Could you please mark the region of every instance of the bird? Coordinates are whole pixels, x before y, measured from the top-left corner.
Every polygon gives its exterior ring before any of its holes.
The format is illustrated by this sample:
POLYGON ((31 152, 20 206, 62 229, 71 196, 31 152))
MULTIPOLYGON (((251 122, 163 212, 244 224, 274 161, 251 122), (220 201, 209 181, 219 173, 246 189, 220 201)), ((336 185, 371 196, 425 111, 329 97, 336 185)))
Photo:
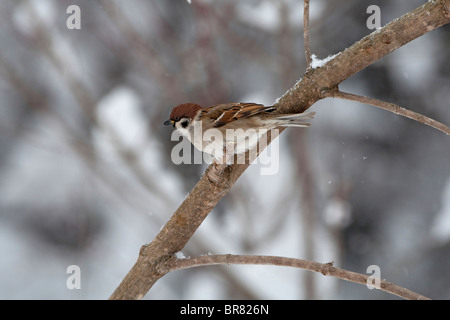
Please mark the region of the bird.
POLYGON ((253 149, 263 134, 270 130, 280 127, 307 127, 311 125, 309 121, 313 119, 315 112, 288 114, 282 114, 276 113, 276 107, 255 103, 229 103, 219 104, 207 107, 203 107, 198 104, 189 102, 175 106, 172 110, 169 119, 165 121, 163 125, 172 125, 179 133, 188 138, 191 143, 199 150, 213 156, 215 163, 229 162, 234 154, 238 155, 253 149))

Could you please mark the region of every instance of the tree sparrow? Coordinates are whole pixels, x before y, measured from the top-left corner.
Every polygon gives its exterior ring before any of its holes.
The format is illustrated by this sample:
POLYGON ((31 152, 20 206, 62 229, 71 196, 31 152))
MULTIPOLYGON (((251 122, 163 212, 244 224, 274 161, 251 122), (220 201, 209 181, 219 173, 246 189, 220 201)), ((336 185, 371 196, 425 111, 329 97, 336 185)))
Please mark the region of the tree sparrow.
POLYGON ((254 148, 261 136, 269 130, 279 127, 309 127, 311 123, 307 122, 312 119, 315 113, 313 112, 294 114, 277 114, 275 107, 252 103, 231 103, 221 104, 209 107, 203 107, 194 103, 185 103, 174 107, 170 115, 170 119, 164 122, 164 125, 171 125, 175 128, 193 144, 196 148, 213 156, 216 163, 222 163, 225 151, 227 164, 231 155, 236 154, 241 154, 254 148))

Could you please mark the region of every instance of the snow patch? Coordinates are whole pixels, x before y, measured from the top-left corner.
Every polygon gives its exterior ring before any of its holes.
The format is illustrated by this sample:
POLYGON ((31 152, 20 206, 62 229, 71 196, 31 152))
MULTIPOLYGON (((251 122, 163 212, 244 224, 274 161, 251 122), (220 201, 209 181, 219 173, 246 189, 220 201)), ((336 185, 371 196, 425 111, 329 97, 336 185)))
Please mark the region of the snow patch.
POLYGON ((331 55, 324 59, 318 59, 316 55, 314 54, 311 55, 312 62, 311 63, 311 67, 314 69, 322 67, 324 65, 336 57, 336 56, 340 54, 339 53, 332 55, 331 55))
POLYGON ((179 251, 175 253, 175 257, 178 259, 186 259, 185 255, 180 251, 179 251))

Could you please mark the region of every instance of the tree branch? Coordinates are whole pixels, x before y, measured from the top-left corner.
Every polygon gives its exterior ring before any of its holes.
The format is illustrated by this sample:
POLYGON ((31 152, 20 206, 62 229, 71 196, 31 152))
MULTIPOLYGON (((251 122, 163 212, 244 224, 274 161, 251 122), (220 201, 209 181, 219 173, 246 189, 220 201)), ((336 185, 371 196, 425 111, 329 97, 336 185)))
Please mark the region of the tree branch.
POLYGON ((311 66, 311 62, 312 62, 310 46, 309 35, 309 0, 304 0, 303 17, 303 29, 304 41, 305 53, 307 64, 307 68, 308 70, 311 66))
POLYGON ((421 114, 399 106, 395 104, 387 102, 372 98, 367 97, 335 90, 328 93, 330 97, 345 99, 349 100, 363 103, 381 108, 402 116, 412 119, 441 131, 450 136, 450 127, 442 123, 421 114))
MULTIPOLYGON (((302 80, 298 82, 279 99, 275 105, 279 113, 302 113, 317 101, 325 97, 328 90, 334 90, 343 81, 394 50, 432 30, 450 22, 450 0, 437 0, 428 2, 362 39, 339 54, 320 68, 308 70, 302 80)), ((118 287, 109 299, 139 299, 143 297, 155 282, 169 271, 165 266, 167 262, 174 254, 182 249, 209 213, 225 195, 240 176, 250 164, 235 164, 228 167, 217 175, 210 175, 215 166, 210 166, 197 184, 156 237, 151 243, 142 247, 137 261, 118 287), (210 176, 216 177, 211 180, 210 176)))
POLYGON ((337 55, 320 68, 308 70, 300 81, 299 81, 279 99, 277 105, 280 113, 302 113, 323 97, 328 90, 333 90, 343 81, 385 56, 411 41, 450 22, 450 0, 437 0, 427 2, 419 7, 366 36, 337 55))
MULTIPOLYGON (((206 255, 192 258, 180 259, 173 257, 166 267, 171 271, 196 267, 212 265, 227 265, 231 264, 258 265, 272 265, 298 268, 323 274, 325 276, 329 276, 356 283, 367 285, 370 276, 338 268, 333 266, 333 262, 327 263, 320 263, 301 259, 273 256, 247 255, 233 255, 228 254, 224 255, 206 255)), ((429 298, 385 280, 380 280, 380 285, 378 289, 409 300, 429 300, 429 298)))

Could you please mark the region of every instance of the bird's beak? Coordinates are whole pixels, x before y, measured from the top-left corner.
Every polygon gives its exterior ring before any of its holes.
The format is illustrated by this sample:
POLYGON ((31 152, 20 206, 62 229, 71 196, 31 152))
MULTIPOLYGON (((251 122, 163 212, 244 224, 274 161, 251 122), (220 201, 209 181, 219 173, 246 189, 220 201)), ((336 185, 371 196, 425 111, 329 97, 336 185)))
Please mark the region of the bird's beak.
POLYGON ((166 120, 164 123, 164 125, 168 126, 166 125, 172 125, 173 126, 174 125, 174 121, 172 120, 166 120))

